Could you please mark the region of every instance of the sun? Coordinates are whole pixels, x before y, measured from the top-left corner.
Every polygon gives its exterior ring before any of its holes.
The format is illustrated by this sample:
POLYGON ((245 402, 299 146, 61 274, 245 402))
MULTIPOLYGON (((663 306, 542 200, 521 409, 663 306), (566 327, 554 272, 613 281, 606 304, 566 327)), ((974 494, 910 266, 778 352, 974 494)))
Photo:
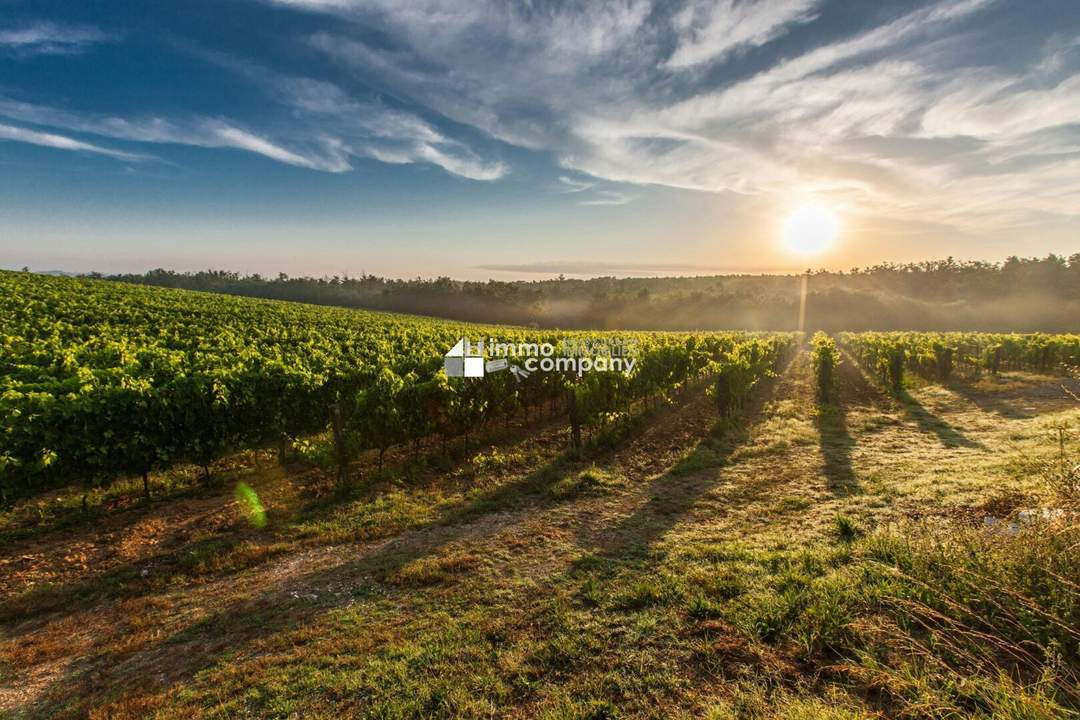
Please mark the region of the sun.
POLYGON ((806 257, 820 253, 832 246, 838 234, 839 222, 835 213, 828 207, 818 204, 806 204, 798 207, 792 211, 784 221, 782 236, 784 245, 789 252, 806 257))

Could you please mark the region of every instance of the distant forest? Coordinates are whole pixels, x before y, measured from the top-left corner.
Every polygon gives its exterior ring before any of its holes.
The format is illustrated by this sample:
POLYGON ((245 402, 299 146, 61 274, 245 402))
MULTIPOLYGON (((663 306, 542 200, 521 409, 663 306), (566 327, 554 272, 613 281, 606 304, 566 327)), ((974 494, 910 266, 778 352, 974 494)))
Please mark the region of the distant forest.
MULTIPOLYGON (((698 330, 703 329, 783 330, 797 326, 801 275, 725 275, 704 277, 557 279, 533 281, 458 281, 447 278, 401 280, 365 275, 358 277, 290 277, 283 273, 273 278, 216 270, 187 273, 158 269, 146 273, 107 276, 115 281, 319 304, 385 310, 470 321, 561 328, 698 330)), ((1009 258, 1002 263, 937 261, 908 264, 885 264, 844 272, 821 271, 808 273, 807 328, 829 330, 956 330, 1080 332, 1080 252, 1067 257, 1053 255, 1040 259, 1009 258)))

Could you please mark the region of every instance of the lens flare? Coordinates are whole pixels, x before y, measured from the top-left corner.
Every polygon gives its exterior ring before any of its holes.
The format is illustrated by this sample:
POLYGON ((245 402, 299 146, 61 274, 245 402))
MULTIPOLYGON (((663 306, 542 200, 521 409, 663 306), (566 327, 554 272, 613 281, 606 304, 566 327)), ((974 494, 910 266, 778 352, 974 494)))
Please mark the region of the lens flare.
POLYGON ((235 497, 241 504, 249 522, 256 528, 262 528, 267 524, 266 511, 253 488, 243 482, 239 482, 235 489, 235 497))

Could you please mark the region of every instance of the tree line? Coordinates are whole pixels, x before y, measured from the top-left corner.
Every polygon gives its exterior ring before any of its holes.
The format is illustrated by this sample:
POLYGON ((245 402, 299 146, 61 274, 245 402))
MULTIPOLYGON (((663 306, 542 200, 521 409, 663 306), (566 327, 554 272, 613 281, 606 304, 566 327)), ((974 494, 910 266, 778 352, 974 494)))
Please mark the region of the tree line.
MULTIPOLYGON (((800 299, 800 275, 734 275, 664 278, 559 278, 533 281, 457 281, 447 277, 395 279, 365 274, 359 276, 291 277, 283 273, 273 277, 216 270, 185 272, 157 269, 141 274, 114 275, 110 278, 124 282, 329 305, 421 314, 472 322, 504 323, 573 329, 701 330, 706 329, 789 330, 796 324, 800 299)), ((1011 257, 999 263, 950 259, 906 264, 887 263, 844 272, 810 271, 806 316, 809 330, 979 330, 1013 332, 1062 332, 1080 329, 1080 252, 1067 257, 1051 254, 1044 258, 1011 257)))

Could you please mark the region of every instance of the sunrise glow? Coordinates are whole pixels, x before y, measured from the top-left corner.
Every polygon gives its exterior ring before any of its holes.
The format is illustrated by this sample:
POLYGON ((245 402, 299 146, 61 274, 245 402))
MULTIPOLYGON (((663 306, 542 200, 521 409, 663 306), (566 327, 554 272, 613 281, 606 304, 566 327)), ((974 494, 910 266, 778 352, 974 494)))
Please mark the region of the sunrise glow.
POLYGON ((834 211, 822 204, 806 204, 798 207, 791 212, 784 221, 782 232, 783 245, 791 253, 805 257, 816 255, 832 247, 836 240, 839 230, 839 221, 834 211))

